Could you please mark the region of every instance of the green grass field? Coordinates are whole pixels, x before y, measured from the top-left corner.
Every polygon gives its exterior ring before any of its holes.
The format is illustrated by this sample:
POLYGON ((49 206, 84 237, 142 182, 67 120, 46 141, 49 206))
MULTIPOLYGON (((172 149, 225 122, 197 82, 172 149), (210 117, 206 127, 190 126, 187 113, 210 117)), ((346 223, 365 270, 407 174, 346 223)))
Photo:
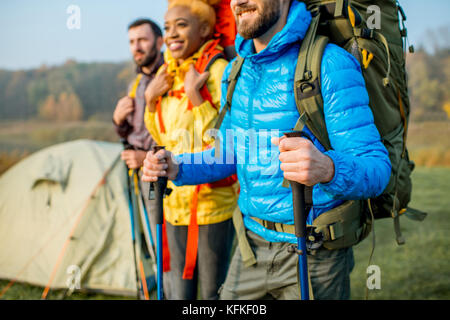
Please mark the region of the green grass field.
MULTIPOLYGON (((408 145, 412 159, 420 166, 413 173, 414 186, 411 207, 428 212, 429 216, 422 222, 412 221, 405 217, 401 218, 401 227, 407 243, 403 246, 396 245, 392 219, 375 221, 376 248, 371 264, 379 266, 381 271, 381 289, 369 291, 369 299, 450 299, 450 253, 446 252, 450 244, 449 238, 450 224, 448 217, 450 213, 450 122, 441 122, 412 124, 409 131, 408 145), (429 166, 443 166, 431 168, 429 166)), ((5 122, 0 124, 0 174, 14 163, 28 154, 44 147, 65 141, 84 138, 108 141, 118 141, 110 122, 57 123, 53 124, 31 121, 29 122, 5 122)), ((366 240, 354 248, 356 264, 351 276, 352 284, 352 299, 364 299, 367 275, 366 270, 372 245, 371 235, 366 240)), ((29 285, 15 283, 1 299, 40 299, 43 289, 29 285)), ((125 297, 109 296, 98 294, 76 293, 67 297, 60 291, 51 291, 47 299, 131 299, 125 297)), ((9 283, 5 280, 0 280, 0 292, 9 283)))
MULTIPOLYGON (((375 221, 376 244, 374 256, 371 264, 379 266, 381 271, 381 289, 369 291, 369 299, 450 299, 450 254, 447 250, 450 246, 449 234, 450 230, 450 169, 440 168, 417 168, 413 174, 413 197, 410 206, 428 212, 428 217, 422 222, 413 221, 405 217, 400 218, 403 235, 406 239, 406 244, 400 247, 396 244, 392 219, 375 221)), ((352 284, 352 299, 365 299, 366 270, 372 243, 371 236, 354 248, 356 266, 351 276, 352 284)))
MULTIPOLYGON (((376 246, 372 264, 380 266, 381 274, 381 290, 369 290, 369 299, 450 299, 450 254, 447 250, 450 246, 449 236, 450 228, 450 222, 448 218, 450 211, 450 169, 444 168, 418 168, 413 175, 414 188, 411 206, 428 212, 429 216, 422 222, 414 222, 403 216, 401 223, 403 234, 406 239, 406 245, 398 246, 395 240, 392 221, 388 219, 375 222, 376 246)), ((372 243, 371 236, 354 248, 355 258, 355 267, 351 275, 352 287, 352 299, 365 299, 366 270, 372 243)), ((15 283, 2 298, 7 299, 40 299, 43 289, 38 287, 15 283)), ((98 294, 75 293, 65 298, 63 291, 52 291, 47 299, 132 299, 128 297, 109 296, 98 294)), ((0 291, 7 285, 9 281, 0 281, 0 291)))

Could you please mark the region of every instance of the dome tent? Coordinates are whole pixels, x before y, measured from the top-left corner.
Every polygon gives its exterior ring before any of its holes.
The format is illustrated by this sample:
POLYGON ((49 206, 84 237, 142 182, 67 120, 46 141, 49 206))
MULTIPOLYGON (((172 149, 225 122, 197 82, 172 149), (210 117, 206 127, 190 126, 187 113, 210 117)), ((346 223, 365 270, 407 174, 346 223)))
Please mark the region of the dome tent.
MULTIPOLYGON (((119 159, 123 147, 119 144, 86 140, 78 140, 52 146, 39 151, 19 162, 0 177, 0 278, 15 280, 41 286, 50 285, 50 289, 66 289, 74 280, 74 269, 79 285, 76 289, 122 295, 137 295, 135 261, 134 263, 127 181, 127 174, 124 163, 119 159)), ((144 257, 142 260, 146 270, 150 270, 150 259, 144 257)), ((139 257, 142 252, 138 250, 139 257)))

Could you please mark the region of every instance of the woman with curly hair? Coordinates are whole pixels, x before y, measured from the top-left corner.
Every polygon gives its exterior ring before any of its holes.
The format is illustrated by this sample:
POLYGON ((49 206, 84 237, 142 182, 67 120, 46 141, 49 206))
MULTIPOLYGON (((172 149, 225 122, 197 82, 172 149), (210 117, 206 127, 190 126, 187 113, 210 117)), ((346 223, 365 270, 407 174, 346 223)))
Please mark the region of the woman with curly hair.
MULTIPOLYGON (((146 91, 147 106, 145 116, 145 124, 157 143, 176 155, 187 153, 200 152, 211 147, 213 140, 206 132, 215 125, 220 107, 221 80, 227 62, 223 57, 223 49, 219 44, 220 38, 214 39, 216 20, 214 6, 220 1, 192 0, 171 0, 169 4, 164 26, 164 39, 167 49, 164 55, 165 62, 146 91)), ((231 217, 237 205, 237 185, 235 175, 213 183, 195 186, 176 186, 170 181, 168 187, 174 191, 164 201, 165 232, 166 246, 164 263, 165 271, 171 270, 165 276, 164 292, 168 299, 192 300, 197 298, 197 288, 200 287, 202 299, 217 299, 219 288, 226 276, 234 231, 231 217)))

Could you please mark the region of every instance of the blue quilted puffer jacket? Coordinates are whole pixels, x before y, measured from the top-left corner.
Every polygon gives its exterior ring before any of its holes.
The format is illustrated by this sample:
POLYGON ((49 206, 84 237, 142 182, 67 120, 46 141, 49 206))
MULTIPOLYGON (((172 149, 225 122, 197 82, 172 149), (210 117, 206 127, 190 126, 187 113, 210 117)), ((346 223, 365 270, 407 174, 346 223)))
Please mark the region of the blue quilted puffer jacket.
MULTIPOLYGON (((178 185, 190 185, 216 181, 237 172, 240 188, 240 196, 238 202, 246 227, 268 241, 297 243, 294 235, 266 229, 250 217, 286 224, 293 224, 293 206, 291 189, 282 187, 283 173, 280 168, 278 147, 270 144, 271 137, 278 137, 293 129, 299 117, 293 93, 294 74, 301 42, 312 19, 303 2, 293 1, 285 28, 275 35, 267 47, 259 53, 255 53, 252 41, 237 37, 236 46, 239 55, 246 58, 233 96, 231 111, 226 115, 220 131, 222 136, 222 158, 213 164, 192 164, 198 155, 179 155, 180 171, 174 183, 178 185)), ((329 43, 325 50, 322 62, 321 76, 325 118, 330 140, 333 150, 325 152, 324 148, 306 127, 305 131, 313 138, 314 145, 333 160, 335 168, 335 176, 329 183, 315 185, 313 189, 313 207, 308 216, 308 225, 321 214, 347 201, 374 197, 382 193, 390 178, 391 166, 387 151, 374 124, 373 115, 368 105, 369 99, 359 64, 354 57, 338 46, 329 43)), ((231 64, 229 64, 223 77, 222 106, 225 101, 231 64)), ((213 159, 213 149, 202 153, 203 159, 213 159)))

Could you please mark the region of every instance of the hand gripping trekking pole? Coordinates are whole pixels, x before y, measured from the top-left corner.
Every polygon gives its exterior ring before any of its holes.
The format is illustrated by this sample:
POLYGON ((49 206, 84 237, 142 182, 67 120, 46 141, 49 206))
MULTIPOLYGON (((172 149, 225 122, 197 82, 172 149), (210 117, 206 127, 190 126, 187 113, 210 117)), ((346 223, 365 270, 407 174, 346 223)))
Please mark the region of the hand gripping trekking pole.
MULTIPOLYGON (((294 181, 289 181, 292 189, 293 199, 294 222, 295 226, 295 235, 297 238, 297 247, 296 252, 299 256, 298 262, 299 280, 302 300, 309 300, 309 292, 308 269, 307 262, 306 237, 306 221, 307 217, 305 201, 305 185, 299 183, 294 181)), ((305 137, 305 135, 301 132, 284 133, 286 137, 305 137)))
MULTIPOLYGON (((162 233, 162 228, 164 219, 163 212, 163 199, 165 195, 169 195, 172 190, 167 188, 168 177, 158 177, 157 182, 151 183, 150 187, 149 198, 151 200, 155 199, 156 209, 156 219, 157 253, 157 300, 163 300, 163 253, 162 244, 163 240, 162 233), (152 191, 154 191, 154 197, 153 199, 152 191)), ((160 150, 166 148, 163 146, 154 146, 153 148, 154 154, 160 150)))

